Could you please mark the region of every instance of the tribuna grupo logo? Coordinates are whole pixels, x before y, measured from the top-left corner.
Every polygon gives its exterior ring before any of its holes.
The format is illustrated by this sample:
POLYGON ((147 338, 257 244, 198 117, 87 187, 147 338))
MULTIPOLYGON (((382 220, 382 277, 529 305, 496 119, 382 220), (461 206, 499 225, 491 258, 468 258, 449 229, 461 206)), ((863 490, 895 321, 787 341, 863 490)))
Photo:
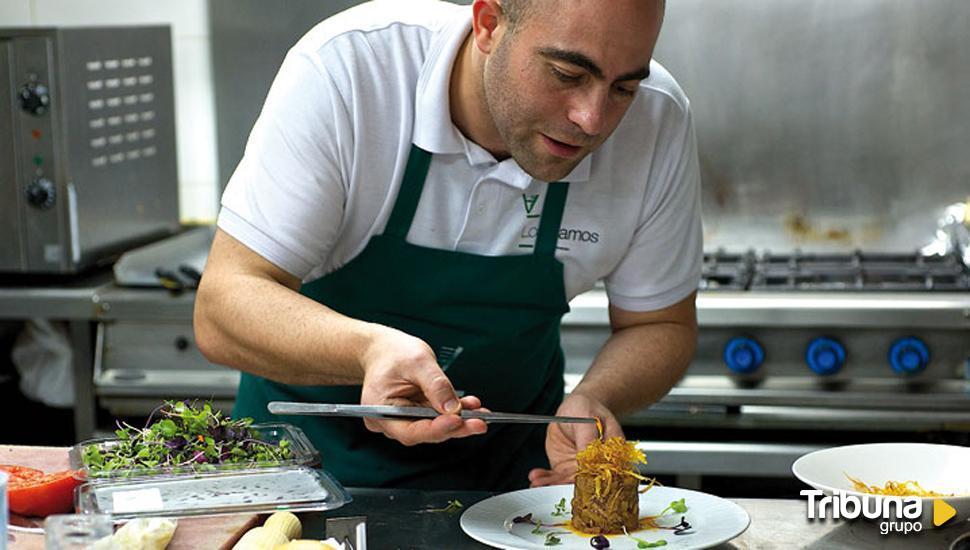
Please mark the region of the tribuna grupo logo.
MULTIPOLYGON (((917 497, 855 495, 836 490, 833 495, 826 495, 822 490, 801 490, 800 495, 807 497, 807 519, 845 519, 850 520, 862 517, 872 520, 879 520, 879 532, 884 535, 891 533, 907 534, 921 531, 924 525, 919 521, 923 513, 923 500, 917 497)), ((942 499, 933 499, 933 525, 939 527, 957 515, 955 509, 942 499)))

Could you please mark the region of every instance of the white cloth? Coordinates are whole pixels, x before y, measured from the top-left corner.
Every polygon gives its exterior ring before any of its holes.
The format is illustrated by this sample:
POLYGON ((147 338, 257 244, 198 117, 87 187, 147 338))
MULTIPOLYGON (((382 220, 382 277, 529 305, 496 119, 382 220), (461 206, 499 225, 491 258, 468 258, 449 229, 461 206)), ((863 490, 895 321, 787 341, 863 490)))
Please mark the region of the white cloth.
MULTIPOLYGON (((422 246, 493 256, 531 253, 547 183, 531 179, 512 158, 498 163, 486 150, 463 137, 450 120, 448 88, 451 69, 460 44, 470 30, 470 7, 429 0, 386 0, 359 5, 318 24, 289 50, 251 134, 244 155, 227 186, 218 223, 220 228, 271 262, 307 282, 343 266, 363 250, 371 236, 382 233, 394 203, 412 142, 435 154, 407 241, 422 246)), ((604 279, 610 302, 619 308, 635 311, 658 309, 676 303, 698 287, 701 268, 702 243, 698 162, 688 100, 676 82, 660 64, 651 62, 651 76, 640 84, 636 99, 612 136, 564 179, 571 182, 556 257, 565 264, 565 286, 569 300, 604 279)))
POLYGON ((11 359, 19 373, 20 381, 19 386, 22 393, 30 399, 52 407, 69 408, 74 405, 74 383, 72 363, 73 352, 65 325, 44 319, 31 319, 26 322, 11 351, 11 359))

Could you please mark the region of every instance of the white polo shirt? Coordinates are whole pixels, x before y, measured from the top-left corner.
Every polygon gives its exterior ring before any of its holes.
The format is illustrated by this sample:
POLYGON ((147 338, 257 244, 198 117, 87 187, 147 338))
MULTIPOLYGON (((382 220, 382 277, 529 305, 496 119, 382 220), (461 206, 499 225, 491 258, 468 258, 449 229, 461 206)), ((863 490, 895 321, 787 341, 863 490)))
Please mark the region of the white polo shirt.
MULTIPOLYGON (((289 51, 270 90, 242 158, 223 195, 217 226, 268 260, 306 283, 342 267, 361 252, 373 235, 382 233, 396 198, 412 142, 434 155, 407 241, 417 245, 490 256, 531 253, 548 183, 532 179, 512 158, 498 162, 484 149, 464 137, 450 121, 449 80, 456 54, 471 25, 471 7, 430 0, 382 0, 357 6, 319 23, 289 51)), ((611 304, 625 310, 646 311, 674 304, 697 288, 701 269, 702 241, 698 163, 688 99, 663 66, 653 62, 628 112, 611 137, 573 170, 556 255, 565 267, 566 299, 572 299, 603 278, 611 304)))

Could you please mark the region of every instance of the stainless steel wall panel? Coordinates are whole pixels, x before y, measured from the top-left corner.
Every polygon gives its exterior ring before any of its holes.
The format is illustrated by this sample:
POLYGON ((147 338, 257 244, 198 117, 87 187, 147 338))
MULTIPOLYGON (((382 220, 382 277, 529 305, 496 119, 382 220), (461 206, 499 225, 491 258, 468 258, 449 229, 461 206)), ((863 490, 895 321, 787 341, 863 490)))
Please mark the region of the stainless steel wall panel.
POLYGON ((916 2, 905 0, 747 0, 740 2, 671 1, 655 57, 670 69, 691 98, 701 155, 706 248, 844 250, 860 247, 867 250, 910 251, 929 241, 944 205, 968 199, 970 185, 970 71, 966 71, 966 52, 970 50, 970 4, 959 0, 916 2))
MULTIPOLYGON (((304 33, 321 21, 361 2, 361 0, 288 0, 284 5, 258 0, 208 0, 213 74, 216 99, 220 194, 242 156, 251 129, 261 109, 271 83, 286 53, 304 33)), ((470 0, 452 0, 459 4, 468 4, 470 0)))

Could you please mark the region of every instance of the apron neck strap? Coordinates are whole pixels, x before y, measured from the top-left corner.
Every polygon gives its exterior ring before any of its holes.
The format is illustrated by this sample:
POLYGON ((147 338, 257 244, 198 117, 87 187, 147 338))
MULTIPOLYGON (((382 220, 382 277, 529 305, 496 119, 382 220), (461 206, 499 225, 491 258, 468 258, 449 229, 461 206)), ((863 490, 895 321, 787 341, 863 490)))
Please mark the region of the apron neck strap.
POLYGON ((404 241, 408 233, 422 192, 426 176, 429 168, 432 154, 412 144, 403 178, 395 204, 385 230, 386 235, 397 237, 404 241))
MULTIPOLYGON (((412 144, 400 189, 384 234, 404 240, 409 232, 420 198, 432 156, 430 153, 412 144)), ((548 186, 544 202, 534 250, 535 255, 554 256, 564 210, 569 182, 552 182, 548 186)))
POLYGON ((562 219, 569 186, 569 182, 550 182, 547 188, 547 194, 544 201, 535 245, 534 254, 544 256, 554 256, 556 249, 562 219))

